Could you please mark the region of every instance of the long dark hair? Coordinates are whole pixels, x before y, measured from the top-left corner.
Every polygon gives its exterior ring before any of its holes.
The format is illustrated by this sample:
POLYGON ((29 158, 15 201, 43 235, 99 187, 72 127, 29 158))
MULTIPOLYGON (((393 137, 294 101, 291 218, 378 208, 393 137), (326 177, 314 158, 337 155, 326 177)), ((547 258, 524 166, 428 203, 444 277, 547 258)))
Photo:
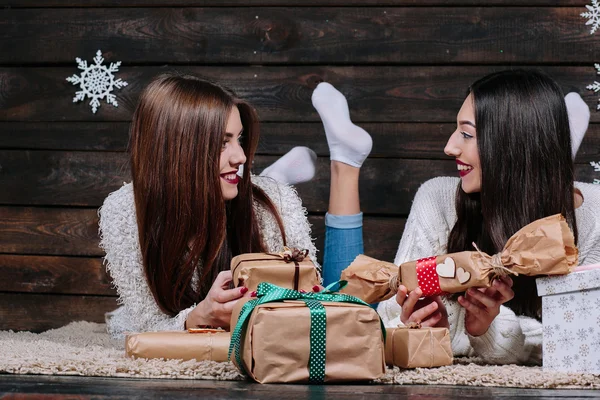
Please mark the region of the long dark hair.
MULTIPOLYGON (((457 221, 450 234, 447 245, 449 253, 474 249, 470 243, 475 242, 481 250, 491 254, 501 251, 509 237, 521 228, 534 220, 559 213, 565 217, 577 238, 573 193, 574 187, 574 169, 572 157, 568 116, 562 93, 558 85, 552 78, 538 71, 514 70, 490 74, 474 83, 467 92, 473 96, 477 142, 481 168, 481 193, 466 194, 458 184, 456 196, 457 221)), ((518 276, 514 278, 515 298, 506 304, 518 314, 539 317, 539 304, 534 278, 518 276)))
POLYGON ((139 237, 145 273, 151 291, 159 307, 167 314, 174 315, 205 297, 218 273, 229 268, 232 256, 247 252, 266 252, 253 206, 254 200, 266 207, 275 217, 285 244, 284 227, 275 207, 263 191, 250 182, 250 170, 259 139, 258 120, 253 108, 226 89, 192 75, 164 74, 155 78, 142 93, 131 124, 129 146, 139 237), (225 203, 220 189, 219 164, 220 153, 228 118, 233 106, 238 108, 244 130, 243 150, 247 158, 242 179, 238 185, 238 197, 225 203), (200 262, 201 272, 197 290, 193 289, 192 278, 200 262))

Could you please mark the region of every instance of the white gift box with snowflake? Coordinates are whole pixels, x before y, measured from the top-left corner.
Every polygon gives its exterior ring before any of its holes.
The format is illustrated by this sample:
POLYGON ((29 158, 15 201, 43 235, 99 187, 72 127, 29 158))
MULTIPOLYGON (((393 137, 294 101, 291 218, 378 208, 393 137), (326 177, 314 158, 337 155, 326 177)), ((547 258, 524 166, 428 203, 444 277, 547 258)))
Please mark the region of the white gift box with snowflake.
POLYGON ((536 279, 538 295, 542 297, 543 347, 543 369, 567 372, 579 372, 600 374, 600 264, 587 270, 577 271, 567 275, 540 278, 536 279))

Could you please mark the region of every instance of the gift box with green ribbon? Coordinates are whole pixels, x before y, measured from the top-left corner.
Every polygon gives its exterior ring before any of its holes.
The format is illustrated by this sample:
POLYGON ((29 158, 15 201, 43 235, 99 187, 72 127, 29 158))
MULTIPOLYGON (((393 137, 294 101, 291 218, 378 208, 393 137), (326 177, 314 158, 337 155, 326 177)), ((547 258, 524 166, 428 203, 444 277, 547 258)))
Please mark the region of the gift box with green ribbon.
POLYGON ((326 291, 319 293, 303 293, 266 283, 259 283, 256 299, 246 299, 239 301, 232 313, 232 334, 229 356, 239 369, 259 383, 311 383, 315 384, 354 381, 367 381, 379 378, 385 373, 384 329, 378 314, 365 302, 352 296, 326 291))

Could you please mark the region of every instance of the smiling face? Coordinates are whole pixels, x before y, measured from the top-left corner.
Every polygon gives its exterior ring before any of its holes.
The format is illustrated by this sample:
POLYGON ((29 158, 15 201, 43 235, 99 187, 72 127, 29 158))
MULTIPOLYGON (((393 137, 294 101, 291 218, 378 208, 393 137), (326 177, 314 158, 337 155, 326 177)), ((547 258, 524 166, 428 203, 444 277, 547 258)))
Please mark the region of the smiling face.
POLYGON ((220 159, 220 177, 221 189, 224 200, 233 200, 238 194, 238 185, 240 178, 237 174, 239 169, 246 161, 246 157, 243 149, 241 145, 241 136, 243 129, 239 111, 237 107, 233 107, 229 116, 222 145, 220 159))
POLYGON ((457 116, 457 128, 449 139, 445 147, 444 152, 448 155, 456 159, 457 167, 461 180, 462 189, 466 193, 476 193, 481 191, 481 171, 479 155, 476 136, 475 113, 472 94, 470 94, 465 100, 457 116))

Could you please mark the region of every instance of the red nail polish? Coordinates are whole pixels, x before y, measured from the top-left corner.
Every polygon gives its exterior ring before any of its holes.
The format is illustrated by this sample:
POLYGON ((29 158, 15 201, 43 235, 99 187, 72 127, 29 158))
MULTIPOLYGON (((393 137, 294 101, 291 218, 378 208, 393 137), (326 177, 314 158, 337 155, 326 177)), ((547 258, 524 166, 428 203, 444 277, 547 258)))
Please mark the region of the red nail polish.
POLYGON ((250 297, 257 297, 257 293, 258 292, 254 291, 250 293, 250 297))
POLYGON ((240 290, 240 292, 242 295, 246 293, 248 290, 248 288, 246 287, 242 287, 240 290))
POLYGON ((318 292, 320 291, 320 287, 317 285, 316 285, 312 287, 313 291, 314 292, 318 292))
POLYGON ((302 289, 299 289, 299 292, 302 293, 306 293, 306 291, 302 289))

